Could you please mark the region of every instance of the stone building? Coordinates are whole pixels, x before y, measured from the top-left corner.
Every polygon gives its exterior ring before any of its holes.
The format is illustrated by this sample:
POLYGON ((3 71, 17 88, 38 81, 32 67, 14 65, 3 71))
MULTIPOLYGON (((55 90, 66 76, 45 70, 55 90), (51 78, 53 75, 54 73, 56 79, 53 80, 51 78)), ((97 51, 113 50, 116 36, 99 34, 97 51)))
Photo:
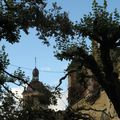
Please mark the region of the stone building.
POLYGON ((50 104, 50 96, 51 94, 49 90, 45 87, 41 81, 39 81, 39 70, 35 67, 32 72, 32 79, 28 86, 26 87, 28 88, 25 88, 22 94, 23 95, 24 105, 26 107, 31 107, 33 109, 41 109, 39 108, 47 109, 49 104, 50 104))
MULTIPOLYGON (((77 109, 86 114, 88 114, 94 118, 94 120, 119 120, 112 104, 106 94, 104 90, 102 90, 100 85, 96 82, 95 78, 90 69, 87 69, 83 66, 81 70, 79 72, 78 70, 69 74, 68 79, 68 103, 73 109, 77 110, 77 109)), ((120 49, 115 50, 117 51, 111 51, 111 57, 113 61, 114 65, 114 71, 117 71, 119 74, 120 68, 120 63, 119 65, 120 58, 118 54, 120 53, 120 49)), ((100 59, 98 54, 99 52, 99 46, 95 43, 93 43, 93 55, 96 61, 100 63, 100 59)), ((69 65, 69 70, 73 70, 77 68, 79 66, 79 62, 72 62, 70 66, 69 65)), ((120 78, 120 74, 118 77, 120 78)))
MULTIPOLYGON (((80 72, 78 71, 73 72, 69 74, 68 79, 68 103, 71 107, 72 106, 82 99, 84 98, 88 100, 91 104, 95 102, 95 100, 99 97, 100 91, 100 87, 98 83, 96 81, 91 71, 89 70, 91 69, 87 69, 83 66, 80 72)), ((79 65, 75 63, 72 63, 70 67, 73 69, 76 65, 79 65)))

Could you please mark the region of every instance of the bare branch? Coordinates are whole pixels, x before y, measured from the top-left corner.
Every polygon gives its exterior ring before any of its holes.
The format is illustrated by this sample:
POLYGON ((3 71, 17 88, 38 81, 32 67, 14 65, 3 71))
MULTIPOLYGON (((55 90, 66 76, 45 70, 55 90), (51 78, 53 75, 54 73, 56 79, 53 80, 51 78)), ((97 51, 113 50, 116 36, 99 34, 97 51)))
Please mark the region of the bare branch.
POLYGON ((11 82, 18 86, 22 86, 23 88, 25 87, 21 84, 18 84, 14 82, 11 82))
MULTIPOLYGON (((12 77, 21 81, 25 84, 26 84, 34 90, 36 89, 32 87, 28 82, 29 81, 27 81, 22 78, 20 78, 9 73, 2 68, 0 68, 2 71, 11 77, 12 77)), ((14 84, 15 84, 15 83, 14 82, 14 84)))
POLYGON ((6 0, 4 0, 4 2, 8 8, 9 9, 10 8, 6 0))
POLYGON ((13 92, 6 87, 7 86, 2 85, 5 90, 9 93, 13 95, 12 96, 19 100, 19 98, 15 96, 13 92))
POLYGON ((77 71, 77 69, 73 69, 73 70, 68 71, 68 73, 66 73, 59 81, 59 83, 55 88, 56 91, 60 85, 61 85, 63 80, 65 80, 65 79, 69 74, 77 71))
POLYGON ((29 85, 27 81, 22 78, 20 78, 9 73, 2 68, 1 69, 2 71, 11 77, 15 78, 22 81, 24 83, 28 85, 29 85))
POLYGON ((111 118, 112 119, 115 117, 113 116, 112 116, 104 111, 106 111, 106 108, 102 110, 93 108, 89 107, 91 108, 80 108, 76 109, 79 110, 82 111, 80 110, 91 111, 89 110, 96 112, 100 112, 105 114, 111 118))

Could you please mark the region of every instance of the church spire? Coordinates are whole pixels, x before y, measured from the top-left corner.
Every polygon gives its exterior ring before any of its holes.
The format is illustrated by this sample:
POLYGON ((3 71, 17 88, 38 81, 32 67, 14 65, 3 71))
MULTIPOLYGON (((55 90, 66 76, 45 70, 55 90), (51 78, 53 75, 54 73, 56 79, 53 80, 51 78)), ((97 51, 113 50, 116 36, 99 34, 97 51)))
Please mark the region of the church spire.
POLYGON ((35 58, 35 68, 36 66, 36 56, 35 58))
POLYGON ((39 80, 39 71, 36 67, 36 56, 35 59, 35 67, 32 72, 33 77, 32 80, 39 80))

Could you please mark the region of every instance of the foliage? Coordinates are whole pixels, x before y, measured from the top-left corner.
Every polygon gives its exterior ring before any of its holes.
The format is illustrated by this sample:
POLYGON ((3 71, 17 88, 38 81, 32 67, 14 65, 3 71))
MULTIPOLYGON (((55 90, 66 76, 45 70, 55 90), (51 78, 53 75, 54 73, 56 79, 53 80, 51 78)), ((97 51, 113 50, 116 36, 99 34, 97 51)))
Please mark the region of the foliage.
MULTIPOLYGON (((83 41, 82 40, 81 37, 86 38, 90 40, 98 46, 94 49, 92 49, 93 53, 97 49, 99 49, 99 52, 95 54, 90 53, 79 44, 76 44, 78 40, 78 38, 76 41, 75 38, 72 42, 68 42, 64 44, 67 45, 63 48, 59 49, 60 48, 58 45, 58 54, 56 55, 60 60, 64 59, 72 61, 79 61, 79 65, 81 66, 81 65, 86 67, 86 69, 90 69, 98 82, 102 87, 105 91, 112 102, 116 111, 119 117, 120 115, 120 108, 119 101, 120 95, 118 92, 120 89, 119 75, 118 71, 113 70, 115 69, 113 63, 111 51, 116 51, 119 49, 120 43, 120 18, 119 14, 116 9, 113 13, 109 13, 107 10, 107 5, 106 0, 104 0, 104 4, 103 6, 97 5, 99 4, 95 1, 93 2, 93 6, 92 8, 93 12, 91 12, 87 15, 84 15, 84 16, 79 23, 78 21, 74 26, 75 34, 79 38, 79 43, 83 41), (100 60, 101 64, 97 62, 96 55, 98 55, 100 60)), ((118 53, 116 57, 120 57, 118 53)), ((62 40, 60 41, 59 39, 59 42, 63 42, 62 40)))
MULTIPOLYGON (((109 13, 107 10, 107 4, 106 0, 104 0, 103 6, 98 5, 96 0, 93 1, 92 10, 88 15, 84 15, 84 17, 78 22, 73 23, 69 18, 68 13, 65 12, 61 13, 61 8, 55 2, 52 9, 47 10, 47 2, 44 0, 37 0, 33 1, 27 0, 20 0, 19 2, 11 0, 1 0, 0 5, 0 40, 6 39, 5 40, 11 43, 19 42, 20 36, 20 31, 24 31, 27 35, 29 32, 29 28, 35 28, 37 31, 37 35, 41 40, 42 38, 44 43, 49 44, 49 42, 47 38, 51 37, 51 36, 55 38, 56 45, 54 46, 56 50, 56 57, 61 60, 65 59, 71 61, 78 61, 80 66, 84 66, 91 70, 99 84, 100 84, 107 94, 110 100, 111 100, 118 115, 120 118, 120 92, 119 94, 120 88, 120 83, 118 77, 118 72, 114 70, 113 62, 110 54, 111 50, 116 50, 120 45, 120 17, 118 11, 115 9, 113 13, 109 13), (100 65, 93 54, 82 44, 83 40, 87 40, 89 39, 92 43, 96 41, 97 47, 99 49, 100 55, 99 55, 102 66, 100 65)), ((2 63, 0 63, 1 65, 2 67, 2 63)), ((4 69, 4 67, 1 68, 4 69)))
MULTIPOLYGON (((118 44, 119 40, 119 35, 120 31, 119 26, 120 18, 119 14, 115 8, 115 11, 113 13, 109 13, 107 10, 107 7, 105 3, 103 6, 99 6, 98 3, 94 2, 93 1, 93 6, 92 8, 93 12, 91 12, 87 15, 83 15, 85 16, 83 17, 78 25, 76 25, 76 29, 78 30, 78 34, 79 33, 84 37, 88 37, 91 39, 89 40, 94 40, 103 45, 106 47, 113 48, 120 45, 118 44)), ((106 1, 103 2, 106 3, 106 1)))
POLYGON ((9 60, 7 58, 8 54, 6 54, 5 50, 5 46, 2 46, 0 49, 0 84, 4 84, 5 80, 6 82, 6 77, 4 73, 4 72, 1 71, 1 68, 5 68, 4 69, 8 66, 6 65, 9 65, 9 60))
POLYGON ((16 103, 16 102, 11 94, 4 92, 1 94, 0 95, 1 99, 0 100, 1 101, 0 108, 0 114, 1 120, 15 120, 16 116, 15 114, 14 116, 16 105, 15 107, 16 103))
POLYGON ((18 42, 20 38, 20 32, 21 30, 25 32, 27 34, 30 32, 28 31, 30 27, 34 28, 38 31, 37 35, 38 35, 40 39, 44 39, 43 43, 48 43, 47 37, 52 36, 54 36, 58 38, 56 39, 65 38, 68 36, 68 35, 73 33, 72 28, 71 29, 72 22, 69 20, 68 15, 66 12, 62 13, 59 12, 61 8, 56 5, 58 4, 54 3, 53 6, 53 8, 49 10, 47 10, 47 5, 46 0, 37 0, 33 1, 25 0, 16 1, 10 0, 1 0, 0 5, 0 25, 1 29, 0 34, 0 40, 3 39, 4 39, 11 43, 18 42))
POLYGON ((93 120, 92 117, 86 114, 79 113, 76 111, 74 111, 68 108, 66 111, 56 111, 49 109, 45 109, 41 108, 37 109, 31 109, 31 107, 24 107, 24 108, 23 110, 23 105, 21 103, 17 103, 15 99, 14 99, 12 94, 5 93, 4 95, 3 92, 0 96, 0 99, 2 103, 0 105, 0 119, 3 120, 24 120, 22 119, 29 120, 41 119, 46 120, 70 120, 68 119, 73 120, 79 119, 88 120, 93 120))
POLYGON ((57 103, 57 96, 58 96, 57 92, 53 91, 52 87, 50 87, 50 85, 48 90, 48 86, 46 86, 41 83, 37 81, 32 81, 27 88, 28 89, 24 89, 23 93, 23 97, 25 94, 25 98, 22 100, 26 103, 24 105, 32 108, 36 108, 34 109, 41 107, 41 105, 45 106, 52 105, 56 105, 57 103), (35 87, 34 82, 38 82, 36 83, 40 86, 36 86, 35 87), (27 94, 31 94, 31 96, 26 96, 27 94), (35 95, 35 93, 37 94, 39 95, 35 95))
MULTIPOLYGON (((7 68, 9 64, 8 55, 5 51, 5 49, 4 45, 0 51, 0 62, 1 60, 0 64, 4 64, 0 66, 1 67, 0 70, 0 99, 1 103, 0 110, 0 117, 3 117, 0 119, 12 120, 21 119, 20 115, 24 116, 23 111, 26 112, 21 110, 20 109, 24 106, 21 106, 21 108, 17 109, 18 105, 15 99, 17 99, 19 104, 20 104, 20 100, 17 95, 15 95, 12 91, 9 86, 9 83, 11 83, 15 85, 24 87, 24 84, 27 84, 29 86, 28 80, 29 82, 29 77, 27 77, 25 76, 25 72, 23 71, 19 68, 16 70, 15 70, 13 74, 8 73, 5 69, 7 69, 7 68), (20 118, 18 118, 19 116, 20 118)), ((42 91, 45 95, 39 98, 43 105, 44 104, 54 104, 54 106, 57 102, 56 97, 56 95, 59 95, 55 92, 51 90, 53 89, 49 86, 45 85, 44 86, 41 82, 43 89, 43 91, 42 91)), ((43 114, 39 111, 37 111, 36 114, 40 113, 43 114)), ((33 102, 29 101, 30 103, 29 105, 33 102)), ((24 118, 26 116, 22 117, 24 118)), ((28 117, 30 117, 29 115, 28 117)), ((40 91, 41 93, 41 90, 40 91)), ((29 107, 30 109, 30 106, 29 107)), ((27 113, 26 114, 27 116, 27 113)))

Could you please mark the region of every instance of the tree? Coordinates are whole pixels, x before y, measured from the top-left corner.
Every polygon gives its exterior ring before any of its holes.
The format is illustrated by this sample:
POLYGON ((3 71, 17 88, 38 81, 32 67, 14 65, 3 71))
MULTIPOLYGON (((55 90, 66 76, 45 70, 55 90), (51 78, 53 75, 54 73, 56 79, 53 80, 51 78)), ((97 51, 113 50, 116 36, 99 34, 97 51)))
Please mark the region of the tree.
POLYGON ((39 36, 40 39, 44 39, 44 43, 48 43, 47 37, 52 36, 53 36, 57 37, 58 35, 61 36, 67 36, 64 34, 68 34, 73 32, 70 29, 69 31, 69 27, 72 23, 69 21, 68 16, 67 12, 61 13, 60 12, 61 7, 58 7, 56 3, 53 4, 53 8, 52 8, 49 10, 48 11, 46 7, 47 5, 46 0, 21 0, 17 2, 18 1, 10 0, 1 0, 0 5, 0 14, 1 18, 0 19, 0 29, 1 27, 0 34, 0 40, 4 39, 5 40, 11 43, 19 42, 20 36, 20 32, 21 30, 25 32, 27 35, 29 32, 29 28, 34 28, 38 31, 37 36, 39 36), (62 22, 63 20, 67 22, 64 23, 62 22))
POLYGON ((1 120, 15 120, 16 118, 15 112, 16 102, 11 94, 4 92, 3 94, 2 92, 0 96, 1 98, 0 112, 1 120))
POLYGON ((56 38, 55 39, 56 44, 55 47, 57 50, 56 52, 58 59, 74 60, 79 62, 81 66, 83 65, 90 69, 94 75, 95 75, 96 79, 105 91, 112 102, 117 113, 120 118, 120 92, 119 94, 120 88, 120 83, 118 77, 118 72, 114 71, 113 62, 110 54, 111 50, 119 49, 120 41, 120 18, 119 14, 116 9, 113 13, 107 12, 107 4, 106 0, 104 0, 104 6, 99 6, 97 2, 94 0, 92 9, 93 11, 83 17, 80 22, 73 23, 69 18, 68 14, 66 12, 60 13, 61 8, 55 2, 52 9, 48 10, 46 8, 47 4, 45 0, 37 0, 33 1, 27 0, 22 0, 18 2, 11 0, 1 0, 0 5, 0 40, 4 39, 11 43, 18 42, 20 37, 20 31, 23 30, 27 35, 29 32, 29 27, 36 28, 39 38, 43 40, 43 42, 49 44, 49 41, 46 39, 51 36, 56 38), (98 64, 94 56, 81 45, 81 43, 85 38, 89 38, 93 43, 95 42, 99 44, 100 56, 102 67, 98 64))
POLYGON ((0 94, 0 102, 1 100, 0 109, 0 119, 3 120, 24 120, 22 119, 30 120, 34 120, 39 118, 40 119, 49 120, 47 119, 54 120, 56 119, 56 112, 54 110, 48 109, 38 108, 40 109, 33 109, 29 106, 23 109, 23 106, 22 101, 16 101, 16 100, 13 95, 14 94, 9 93, 5 91, 1 91, 0 94))
POLYGON ((68 60, 75 60, 80 62, 80 64, 85 66, 85 67, 90 69, 94 75, 95 75, 96 79, 105 91, 112 102, 117 113, 120 118, 120 102, 119 104, 120 98, 120 93, 119 95, 120 87, 120 82, 118 76, 119 75, 118 72, 116 72, 114 67, 111 55, 111 50, 115 50, 119 49, 120 41, 119 42, 120 34, 120 18, 119 14, 116 9, 115 9, 114 13, 111 13, 107 12, 107 3, 105 0, 103 6, 99 6, 97 2, 95 1, 94 0, 92 10, 93 10, 92 14, 91 12, 87 15, 86 15, 81 19, 80 23, 75 24, 76 35, 77 35, 84 38, 88 37, 92 42, 97 44, 100 46, 96 49, 99 49, 99 55, 102 66, 100 66, 98 62, 94 56, 84 49, 81 45, 76 42, 72 41, 74 42, 73 44, 69 46, 70 42, 67 42, 67 49, 64 50, 64 48, 61 49, 61 53, 56 56, 60 59, 62 58, 64 58, 68 60))

